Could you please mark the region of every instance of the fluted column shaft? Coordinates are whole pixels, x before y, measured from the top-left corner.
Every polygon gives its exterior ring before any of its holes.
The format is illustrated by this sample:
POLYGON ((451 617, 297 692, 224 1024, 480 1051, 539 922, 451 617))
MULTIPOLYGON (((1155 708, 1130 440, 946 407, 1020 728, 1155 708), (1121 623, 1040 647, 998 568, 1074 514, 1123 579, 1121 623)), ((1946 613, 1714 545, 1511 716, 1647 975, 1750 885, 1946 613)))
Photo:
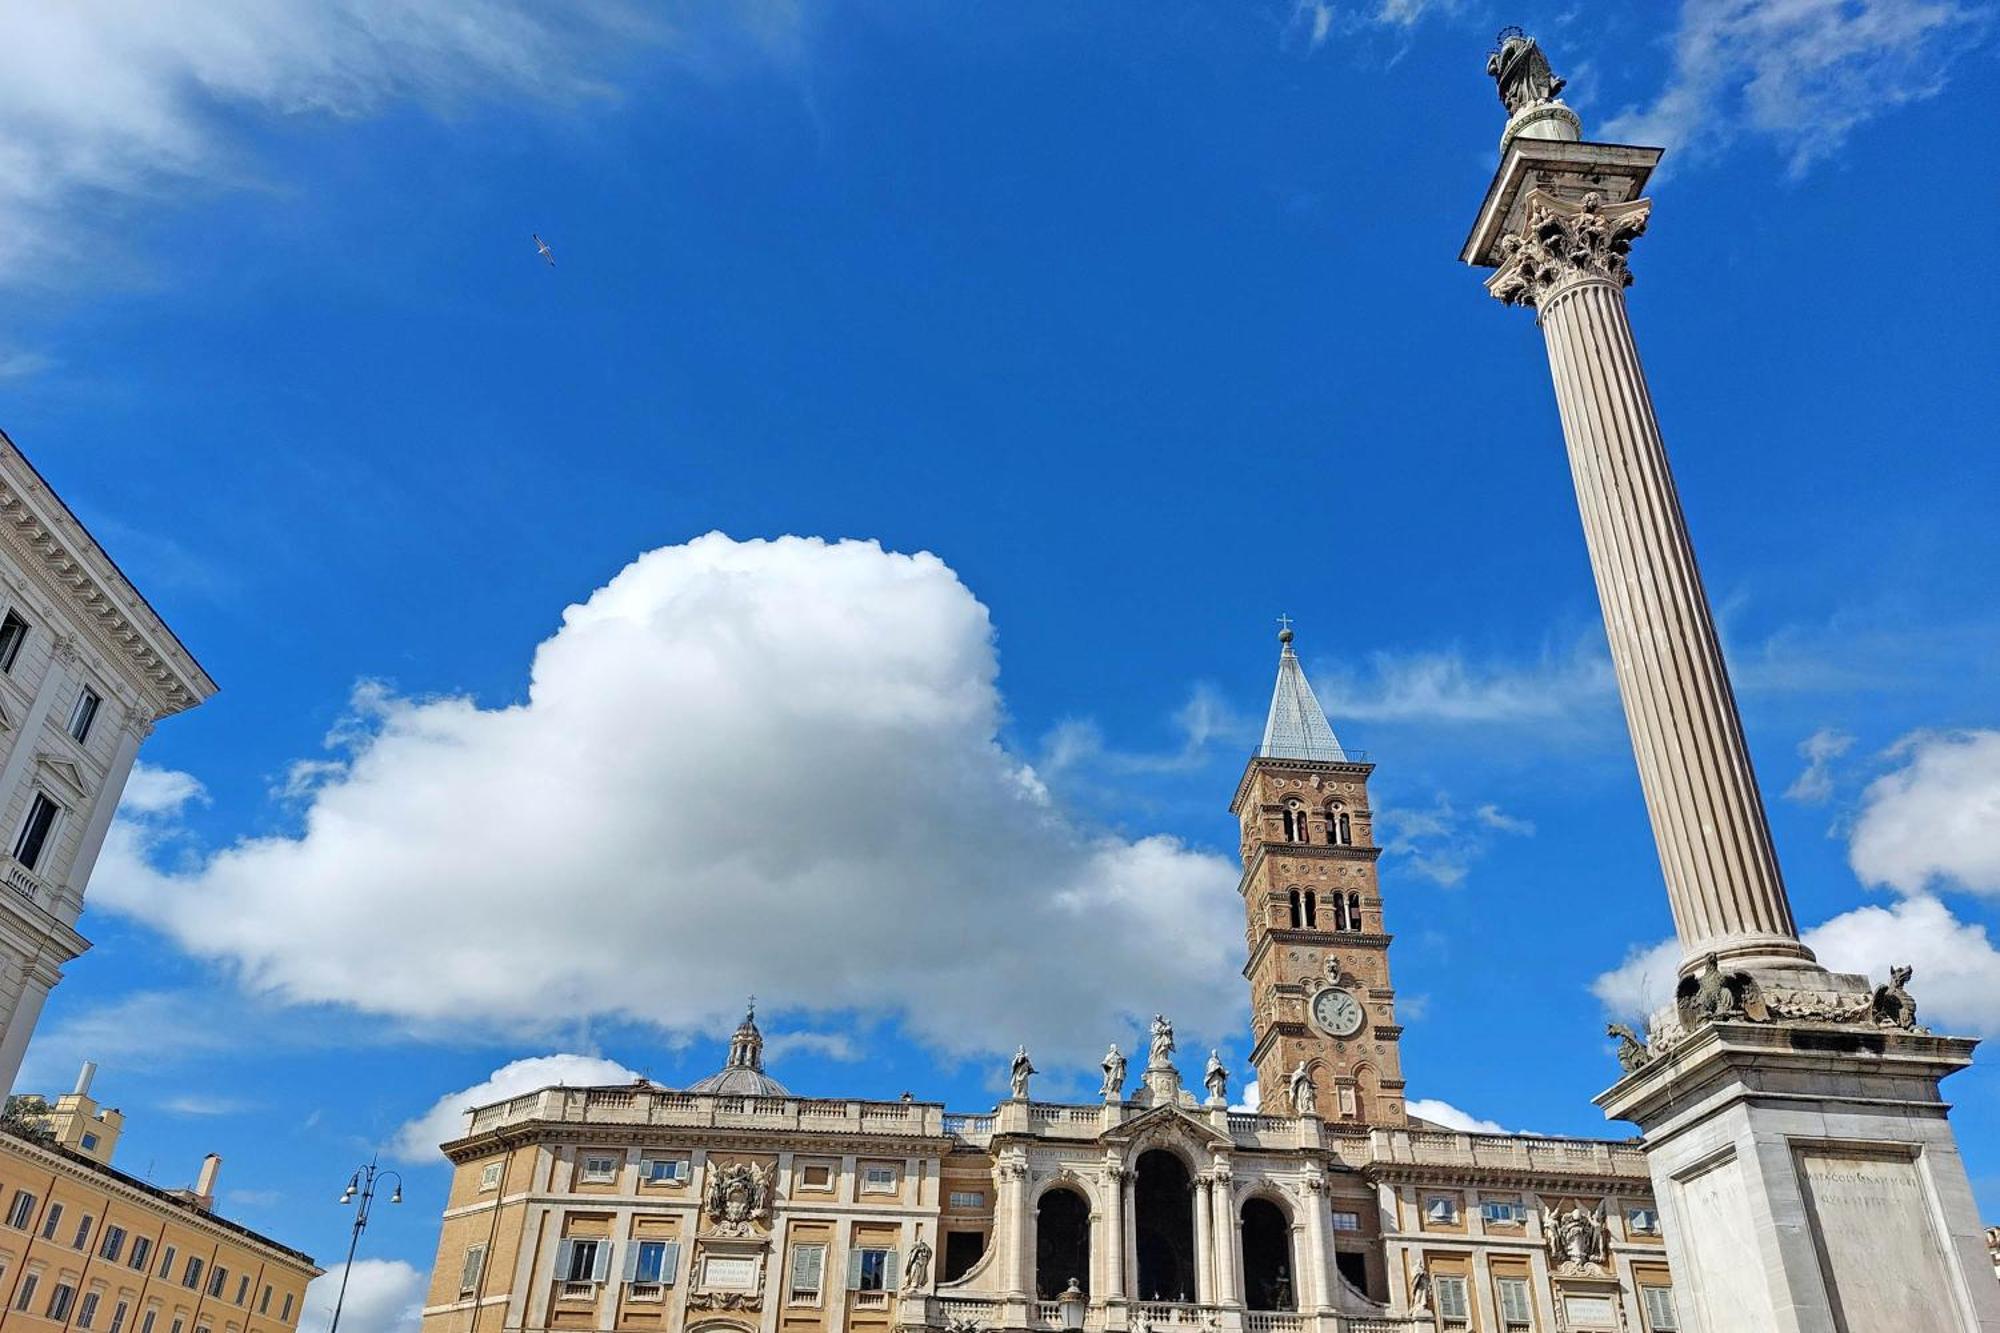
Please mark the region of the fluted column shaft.
POLYGON ((1212 1299, 1219 1304, 1239 1307, 1244 1304, 1238 1262, 1238 1241, 1236 1219, 1233 1203, 1233 1175, 1227 1167, 1219 1166, 1216 1171, 1213 1193, 1210 1201, 1213 1217, 1215 1269, 1215 1293, 1212 1299))
POLYGON ((1101 1298, 1108 1302, 1122 1302, 1126 1295, 1125 1252, 1125 1201, 1126 1183, 1130 1174, 1118 1160, 1107 1163, 1103 1174, 1106 1221, 1102 1240, 1105 1262, 1105 1280, 1101 1298))
POLYGON ((1679 937, 1687 956, 1803 956, 1730 684, 1619 286, 1603 278, 1585 278, 1552 292, 1539 306, 1578 501, 1622 700, 1679 937))
POLYGON ((1197 1178, 1194 1217, 1195 1224, 1196 1280, 1195 1300, 1202 1303, 1211 1303, 1216 1299, 1214 1288, 1214 1239, 1215 1235, 1213 1197, 1215 1183, 1212 1177, 1205 1174, 1197 1178))

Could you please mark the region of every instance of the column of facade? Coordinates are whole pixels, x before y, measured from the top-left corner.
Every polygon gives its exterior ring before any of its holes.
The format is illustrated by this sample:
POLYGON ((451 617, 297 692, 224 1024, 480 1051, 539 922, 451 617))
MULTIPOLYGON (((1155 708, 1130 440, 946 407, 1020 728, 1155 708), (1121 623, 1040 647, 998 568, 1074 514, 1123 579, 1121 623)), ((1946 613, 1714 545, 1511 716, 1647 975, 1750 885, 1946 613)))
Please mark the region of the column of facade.
POLYGON ((1213 1171, 1214 1187, 1211 1200, 1215 1266, 1215 1302, 1220 1305, 1239 1308, 1244 1304, 1238 1262, 1238 1245, 1235 1211, 1233 1207, 1233 1175, 1228 1159, 1218 1159, 1213 1171))
MULTIPOLYGON (((50 713, 58 696, 67 697, 70 687, 76 680, 76 648, 67 638, 59 639, 49 657, 27 713, 14 733, 13 745, 0 772, 0 812, 12 806, 14 795, 28 776, 50 713)), ((0 850, 11 853, 16 829, 0 830, 7 839, 0 850)))
POLYGON ((1016 1299, 1027 1299, 1030 1289, 1029 1263, 1031 1258, 1027 1235, 1026 1162, 1018 1152, 1011 1152, 1001 1158, 995 1169, 999 1182, 996 1203, 999 1214, 998 1224, 1004 1238, 1004 1294, 1016 1299))
POLYGON ((1809 963, 1812 955, 1799 942, 1709 606, 1624 306, 1625 251, 1646 226, 1650 200, 1605 204, 1592 195, 1575 204, 1535 190, 1526 201, 1524 224, 1488 286, 1501 300, 1535 307, 1543 330, 1573 479, 1621 698, 1680 942, 1687 956, 1809 963))
POLYGON ((1104 1279, 1099 1295, 1104 1303, 1122 1303, 1126 1298, 1127 1280, 1125 1264, 1125 1194, 1130 1173, 1123 1165, 1121 1156, 1114 1150, 1107 1153, 1101 1176, 1105 1205, 1105 1225, 1103 1229, 1104 1279))
POLYGON ((1196 1276, 1194 1298, 1198 1303, 1209 1304, 1215 1301, 1214 1269, 1217 1228, 1215 1224, 1214 1199, 1218 1192, 1212 1175, 1205 1171, 1198 1174, 1194 1182, 1196 1193, 1194 1203, 1196 1276))
POLYGON ((121 719, 117 744, 110 765, 97 789, 82 833, 61 884, 56 886, 60 906, 52 905, 57 915, 72 924, 80 913, 86 885, 104 841, 140 747, 152 728, 152 720, 134 712, 121 719))
POLYGON ((1308 1297, 1313 1309, 1325 1310, 1333 1305, 1332 1260, 1327 1243, 1330 1230, 1328 1212, 1327 1182, 1323 1176, 1315 1173, 1306 1177, 1304 1198, 1306 1259, 1299 1264, 1295 1280, 1302 1311, 1306 1310, 1308 1297))

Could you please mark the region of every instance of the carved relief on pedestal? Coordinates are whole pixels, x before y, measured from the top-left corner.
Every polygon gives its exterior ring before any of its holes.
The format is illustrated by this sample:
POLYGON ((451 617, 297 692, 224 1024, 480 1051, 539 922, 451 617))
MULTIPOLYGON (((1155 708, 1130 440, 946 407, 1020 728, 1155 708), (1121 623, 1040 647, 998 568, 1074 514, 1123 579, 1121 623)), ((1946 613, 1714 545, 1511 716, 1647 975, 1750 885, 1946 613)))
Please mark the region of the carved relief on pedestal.
POLYGON ((1632 283, 1627 261, 1632 241, 1644 233, 1652 206, 1649 198, 1608 205, 1597 192, 1587 193, 1579 204, 1566 201, 1537 189, 1525 200, 1525 219, 1520 231, 1500 240, 1498 269, 1485 285, 1490 294, 1507 304, 1537 307, 1547 294, 1574 281, 1595 277, 1623 287, 1632 283))

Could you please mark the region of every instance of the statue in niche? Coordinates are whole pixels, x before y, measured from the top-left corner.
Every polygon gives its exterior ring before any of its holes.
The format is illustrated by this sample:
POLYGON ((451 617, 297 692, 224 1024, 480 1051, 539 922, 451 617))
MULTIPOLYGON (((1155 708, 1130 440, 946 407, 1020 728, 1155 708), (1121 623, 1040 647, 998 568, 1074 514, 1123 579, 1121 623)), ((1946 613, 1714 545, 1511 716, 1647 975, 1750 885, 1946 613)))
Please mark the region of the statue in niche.
POLYGON ((1545 1210, 1543 1221, 1545 1242, 1551 1259, 1563 1275, 1602 1271, 1609 1252, 1609 1234, 1605 1216, 1605 1205, 1601 1202, 1593 1213, 1586 1214, 1579 1203, 1574 1203, 1566 1213, 1558 1206, 1545 1210))
POLYGON ((1287 1266, 1281 1263, 1270 1285, 1268 1302, 1271 1310, 1286 1311, 1293 1309, 1292 1284, 1287 1266))
POLYGON ((903 1275, 903 1292, 912 1294, 921 1293, 929 1284, 930 1266, 933 1254, 932 1248, 924 1239, 921 1228, 919 1228, 915 1243, 910 1252, 903 1275))
POLYGON ((1431 1279, 1425 1264, 1420 1258, 1412 1276, 1412 1293, 1411 1312, 1420 1314, 1429 1312, 1431 1296, 1431 1279))
POLYGON ((1490 55, 1486 66, 1487 72, 1495 81, 1499 97, 1510 117, 1528 108, 1554 101, 1566 85, 1566 80, 1554 75, 1548 60, 1535 40, 1515 26, 1501 30, 1499 48, 1490 55))
POLYGON ((1107 1100, 1121 1099, 1127 1072, 1127 1058, 1114 1042, 1109 1048, 1101 1064, 1103 1074, 1102 1095, 1107 1100))
POLYGON ((1620 1039, 1620 1045, 1617 1052, 1617 1058, 1623 1070, 1629 1074, 1647 1066, 1653 1058, 1645 1041, 1630 1026, 1614 1023, 1607 1026, 1606 1035, 1620 1039))
POLYGON ((1218 1105, 1227 1105, 1227 1072, 1220 1059, 1218 1051, 1212 1048, 1204 1076, 1204 1083, 1208 1091, 1210 1101, 1218 1105))
POLYGON ((1025 1045, 1020 1045, 1010 1064, 1010 1079, 1013 1100, 1027 1100, 1030 1077, 1037 1072, 1030 1060, 1025 1045))
POLYGON ((1889 983, 1875 988, 1872 1005, 1873 1015, 1877 1024, 1907 1030, 1916 1028, 1916 1004, 1906 987, 1913 974, 1913 966, 1891 966, 1889 983))
POLYGON ((1290 1074, 1288 1091, 1293 1114, 1300 1117, 1317 1117, 1317 1089, 1307 1062, 1302 1059, 1290 1074))
POLYGON ((1148 1069, 1170 1067, 1177 1048, 1172 1023, 1163 1015, 1157 1013, 1152 1019, 1148 1069))

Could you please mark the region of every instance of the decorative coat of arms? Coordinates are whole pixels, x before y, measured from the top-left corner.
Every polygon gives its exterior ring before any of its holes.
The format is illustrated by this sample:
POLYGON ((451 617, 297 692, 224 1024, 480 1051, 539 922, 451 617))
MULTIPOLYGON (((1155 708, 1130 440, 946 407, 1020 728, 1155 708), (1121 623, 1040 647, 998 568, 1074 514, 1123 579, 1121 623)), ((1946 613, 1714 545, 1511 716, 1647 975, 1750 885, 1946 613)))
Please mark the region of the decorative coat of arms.
POLYGON ((746 1162, 739 1162, 714 1168, 707 1193, 706 1204, 712 1226, 719 1234, 737 1236, 748 1235, 753 1223, 769 1221, 771 1211, 774 1168, 746 1162))

